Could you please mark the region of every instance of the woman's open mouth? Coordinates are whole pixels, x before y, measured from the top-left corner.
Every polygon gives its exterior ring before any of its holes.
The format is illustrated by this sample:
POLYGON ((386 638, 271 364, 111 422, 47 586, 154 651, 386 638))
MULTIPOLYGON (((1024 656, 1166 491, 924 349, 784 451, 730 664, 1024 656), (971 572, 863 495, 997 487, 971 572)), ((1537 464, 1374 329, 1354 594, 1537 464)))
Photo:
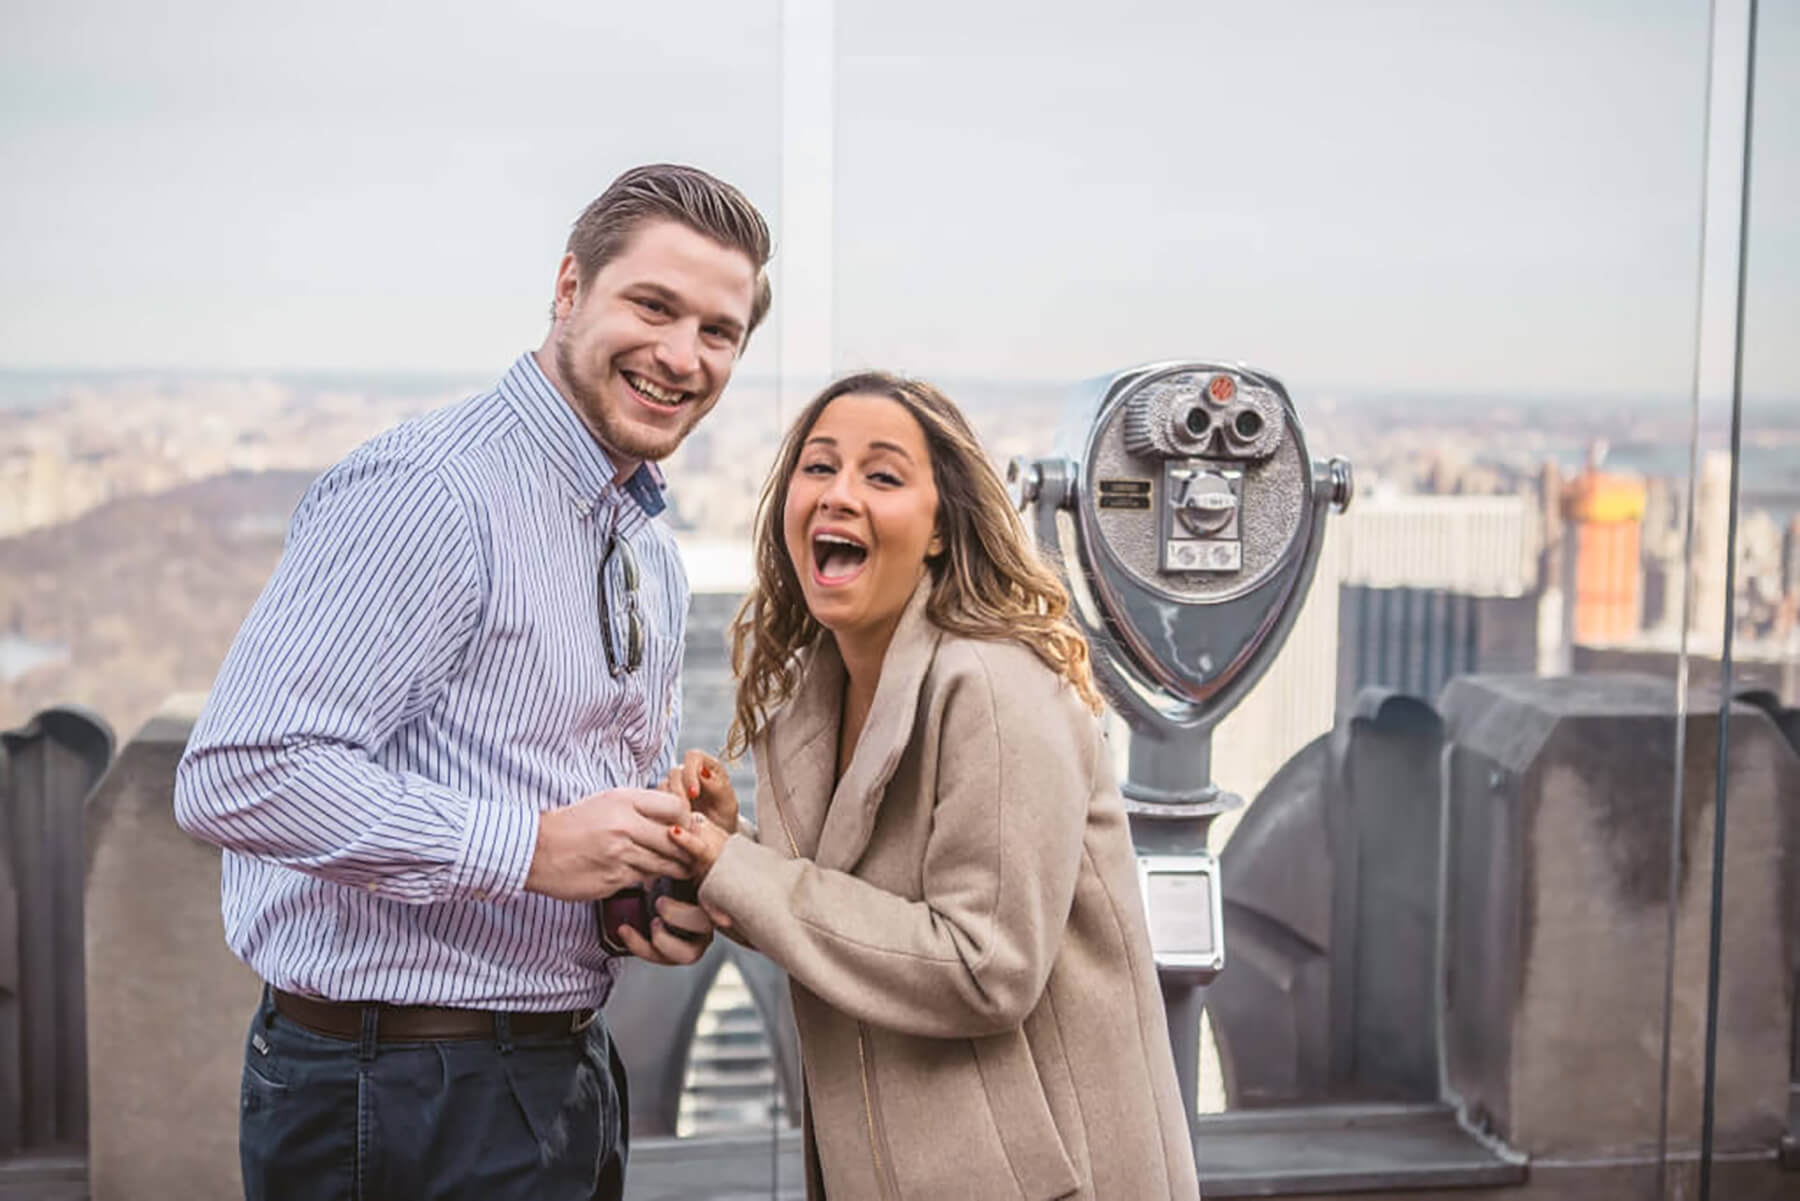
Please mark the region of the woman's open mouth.
POLYGON ((868 549, 861 541, 849 535, 835 531, 820 531, 814 533, 811 540, 815 581, 824 586, 838 586, 849 582, 859 575, 868 558, 868 549))
POLYGON ((648 407, 663 411, 674 411, 692 399, 695 394, 691 392, 668 388, 655 383, 640 375, 629 371, 621 371, 621 375, 640 401, 648 407))

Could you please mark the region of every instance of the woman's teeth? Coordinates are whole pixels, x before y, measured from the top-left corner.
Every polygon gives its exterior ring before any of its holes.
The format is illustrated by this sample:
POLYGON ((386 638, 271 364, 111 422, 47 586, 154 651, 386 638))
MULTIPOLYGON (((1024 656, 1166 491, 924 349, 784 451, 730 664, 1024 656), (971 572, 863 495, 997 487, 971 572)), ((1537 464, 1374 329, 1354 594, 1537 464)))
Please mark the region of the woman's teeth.
POLYGON ((828 580, 843 579, 855 574, 866 560, 868 552, 866 548, 847 539, 829 535, 819 535, 814 538, 815 561, 820 575, 828 580))

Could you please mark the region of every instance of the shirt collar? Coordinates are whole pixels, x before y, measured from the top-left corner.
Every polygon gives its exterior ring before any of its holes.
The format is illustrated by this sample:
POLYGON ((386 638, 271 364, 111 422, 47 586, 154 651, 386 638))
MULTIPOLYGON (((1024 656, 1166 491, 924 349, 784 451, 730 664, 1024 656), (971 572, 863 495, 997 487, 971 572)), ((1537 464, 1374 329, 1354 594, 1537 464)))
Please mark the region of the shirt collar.
MULTIPOLYGON (((550 464, 578 499, 591 505, 605 500, 614 493, 613 476, 617 473, 610 458, 568 402, 542 371, 532 352, 521 354, 498 387, 550 464)), ((666 482, 658 466, 646 460, 618 490, 629 496, 648 518, 664 511, 666 482)))

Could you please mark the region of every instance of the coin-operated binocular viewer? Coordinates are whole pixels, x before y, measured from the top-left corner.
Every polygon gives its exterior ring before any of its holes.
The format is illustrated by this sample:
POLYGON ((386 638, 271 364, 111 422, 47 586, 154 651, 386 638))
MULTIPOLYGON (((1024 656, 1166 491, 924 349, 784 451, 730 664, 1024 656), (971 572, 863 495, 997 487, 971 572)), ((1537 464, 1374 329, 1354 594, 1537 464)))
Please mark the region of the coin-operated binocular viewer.
POLYGON ((1077 619, 1090 641, 1099 686, 1131 728, 1129 768, 1123 789, 1187 1113, 1194 1117, 1201 987, 1225 964, 1219 876, 1206 839, 1212 818, 1243 803, 1210 783, 1210 732, 1265 672, 1286 638, 1308 589, 1320 549, 1326 511, 1345 509, 1353 493, 1350 465, 1340 457, 1321 464, 1311 459, 1292 403, 1279 380, 1240 365, 1180 360, 1135 367, 1087 385, 1077 394, 1061 434, 1060 457, 1011 464, 1008 478, 1045 554, 1061 564, 1077 619))

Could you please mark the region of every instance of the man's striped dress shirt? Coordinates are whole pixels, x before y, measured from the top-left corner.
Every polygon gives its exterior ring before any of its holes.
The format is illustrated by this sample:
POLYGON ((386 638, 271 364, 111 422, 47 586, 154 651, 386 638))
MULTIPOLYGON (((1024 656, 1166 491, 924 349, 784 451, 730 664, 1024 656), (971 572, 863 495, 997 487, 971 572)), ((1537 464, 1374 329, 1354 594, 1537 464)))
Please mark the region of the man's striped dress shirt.
POLYGON ((660 475, 648 464, 617 488, 612 463, 528 353, 492 391, 405 423, 361 446, 314 483, 293 516, 283 557, 223 664, 176 775, 175 812, 183 828, 223 848, 223 917, 228 944, 270 984, 331 999, 551 1011, 601 1003, 610 985, 611 969, 597 942, 592 908, 522 892, 542 812, 608 787, 655 784, 675 760, 687 584, 671 535, 653 518, 662 508, 660 475), (642 669, 616 679, 607 671, 598 586, 602 555, 615 533, 635 552, 646 643, 642 669))

